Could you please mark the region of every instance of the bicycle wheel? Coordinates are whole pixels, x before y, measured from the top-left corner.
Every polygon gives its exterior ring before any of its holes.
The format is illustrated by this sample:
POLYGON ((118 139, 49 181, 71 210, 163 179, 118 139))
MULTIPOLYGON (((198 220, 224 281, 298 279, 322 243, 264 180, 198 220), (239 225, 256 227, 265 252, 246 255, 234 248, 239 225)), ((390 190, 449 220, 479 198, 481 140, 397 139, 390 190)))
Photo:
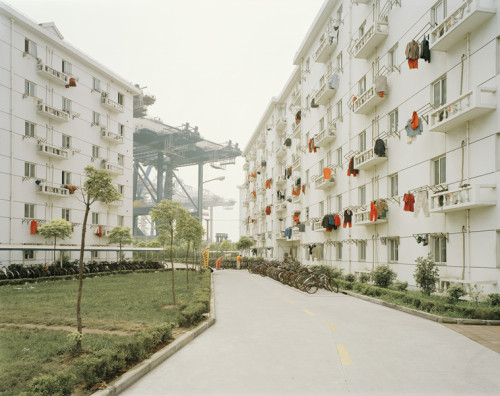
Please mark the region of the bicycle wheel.
POLYGON ((316 293, 319 287, 319 283, 316 277, 314 276, 312 276, 308 278, 303 282, 304 292, 305 290, 308 294, 312 294, 316 293))
POLYGON ((332 278, 330 283, 331 291, 332 291, 336 293, 340 292, 339 291, 339 287, 337 282, 333 279, 332 278))

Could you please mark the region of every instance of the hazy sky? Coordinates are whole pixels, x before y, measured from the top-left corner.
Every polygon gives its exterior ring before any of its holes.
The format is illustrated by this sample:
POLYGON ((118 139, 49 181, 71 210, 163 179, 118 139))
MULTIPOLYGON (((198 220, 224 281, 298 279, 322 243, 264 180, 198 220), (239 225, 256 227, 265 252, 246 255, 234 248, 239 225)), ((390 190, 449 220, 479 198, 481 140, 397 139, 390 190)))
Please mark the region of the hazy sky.
MULTIPOLYGON (((203 138, 219 143, 231 140, 244 149, 272 96, 279 94, 293 69, 293 57, 321 6, 324 0, 73 0, 7 0, 6 2, 36 22, 55 22, 66 41, 129 81, 148 87, 145 92, 156 96, 157 102, 149 108, 148 116, 159 117, 168 125, 178 126, 186 122, 198 127, 203 138)), ((224 171, 204 166, 205 180, 224 175, 226 180, 207 183, 205 188, 224 197, 237 199, 235 210, 214 209, 214 232, 226 232, 233 241, 239 239, 239 193, 236 186, 243 183, 242 157, 224 171)), ((188 185, 197 186, 197 171, 191 168, 181 170, 180 175, 188 185)))

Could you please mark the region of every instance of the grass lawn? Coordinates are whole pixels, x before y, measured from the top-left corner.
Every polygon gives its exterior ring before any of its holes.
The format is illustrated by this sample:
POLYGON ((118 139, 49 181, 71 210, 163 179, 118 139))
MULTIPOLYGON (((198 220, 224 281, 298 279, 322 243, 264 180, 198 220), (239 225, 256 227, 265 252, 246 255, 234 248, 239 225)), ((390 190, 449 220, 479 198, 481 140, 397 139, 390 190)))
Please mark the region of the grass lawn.
MULTIPOLYGON (((52 326, 70 326, 76 330, 76 304, 78 283, 76 280, 45 282, 28 285, 0 287, 0 394, 8 396, 16 395, 25 390, 28 382, 38 375, 56 372, 72 366, 76 361, 93 352, 104 349, 112 349, 116 343, 125 341, 137 331, 159 323, 175 322, 178 308, 173 306, 171 284, 172 272, 136 273, 83 279, 82 320, 84 329, 83 346, 86 354, 75 358, 71 353, 72 342, 68 336, 68 331, 24 327, 29 324, 52 326), (103 332, 101 333, 86 333, 85 328, 103 332), (108 334, 107 330, 121 330, 116 334, 108 334), (20 326, 7 326, 2 324, 15 324, 20 326)), ((194 290, 204 287, 210 287, 210 273, 195 274, 193 279, 190 272, 190 289, 186 290, 186 272, 177 270, 175 277, 177 302, 189 303, 194 290)))

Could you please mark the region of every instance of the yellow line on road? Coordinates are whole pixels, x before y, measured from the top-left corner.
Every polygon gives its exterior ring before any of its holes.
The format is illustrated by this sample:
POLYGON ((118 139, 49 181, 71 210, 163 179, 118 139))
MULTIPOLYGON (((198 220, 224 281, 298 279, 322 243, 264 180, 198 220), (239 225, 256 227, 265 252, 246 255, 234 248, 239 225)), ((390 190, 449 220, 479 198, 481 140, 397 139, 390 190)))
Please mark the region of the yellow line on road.
POLYGON ((311 316, 315 316, 316 315, 312 312, 306 309, 302 309, 302 311, 311 316))
POLYGON ((325 322, 326 325, 332 330, 338 330, 337 327, 329 322, 325 322))
POLYGON ((291 304, 296 304, 293 300, 289 300, 288 298, 287 302, 289 302, 291 304))
POLYGON ((339 344, 337 347, 338 354, 340 358, 342 365, 351 365, 353 364, 347 349, 345 345, 339 344))

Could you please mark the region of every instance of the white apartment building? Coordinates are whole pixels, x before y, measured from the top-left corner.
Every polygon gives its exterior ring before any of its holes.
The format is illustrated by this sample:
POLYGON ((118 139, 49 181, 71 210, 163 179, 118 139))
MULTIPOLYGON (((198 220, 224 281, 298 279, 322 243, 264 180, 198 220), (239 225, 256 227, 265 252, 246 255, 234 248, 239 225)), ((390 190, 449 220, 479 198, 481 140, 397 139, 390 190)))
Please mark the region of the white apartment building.
MULTIPOLYGON (((98 202, 92 204, 86 240, 88 247, 107 245, 106 232, 117 225, 132 226, 133 122, 133 96, 141 93, 136 87, 64 41, 63 37, 53 23, 38 24, 5 4, 0 2, 0 142, 0 241, 0 248, 26 246, 25 250, 0 250, 0 267, 13 263, 52 263, 52 252, 35 251, 34 245, 52 243, 31 230, 55 218, 65 218, 74 224, 73 236, 57 243, 80 245, 84 208, 78 188, 82 185, 84 168, 88 165, 109 170, 123 199, 108 205, 98 202)), ((116 253, 92 251, 84 259, 116 259, 116 253)), ((78 253, 74 252, 71 259, 77 258, 78 253)))
POLYGON ((369 272, 378 265, 387 263, 398 273, 398 278, 414 286, 415 259, 429 255, 438 263, 442 282, 452 281, 480 285, 485 292, 500 291, 500 220, 498 183, 500 174, 499 100, 500 62, 500 2, 492 0, 326 0, 293 59, 294 71, 278 97, 272 99, 260 120, 245 150, 244 185, 246 190, 243 221, 246 234, 256 240, 259 254, 264 250, 268 257, 282 259, 287 253, 305 264, 325 264, 341 268, 347 273, 369 272), (431 59, 406 60, 406 47, 414 39, 418 44, 418 59, 426 37, 431 59), (338 213, 341 225, 329 233, 323 226, 338 213), (352 227, 343 227, 347 209, 352 212, 352 227), (405 206, 410 197, 417 199, 413 210, 405 206), (421 135, 409 137, 407 130, 413 135, 423 126, 421 135), (354 176, 349 170, 349 165, 360 172, 354 176), (372 203, 379 208, 371 217, 372 203), (278 191, 286 196, 278 200, 278 191))

